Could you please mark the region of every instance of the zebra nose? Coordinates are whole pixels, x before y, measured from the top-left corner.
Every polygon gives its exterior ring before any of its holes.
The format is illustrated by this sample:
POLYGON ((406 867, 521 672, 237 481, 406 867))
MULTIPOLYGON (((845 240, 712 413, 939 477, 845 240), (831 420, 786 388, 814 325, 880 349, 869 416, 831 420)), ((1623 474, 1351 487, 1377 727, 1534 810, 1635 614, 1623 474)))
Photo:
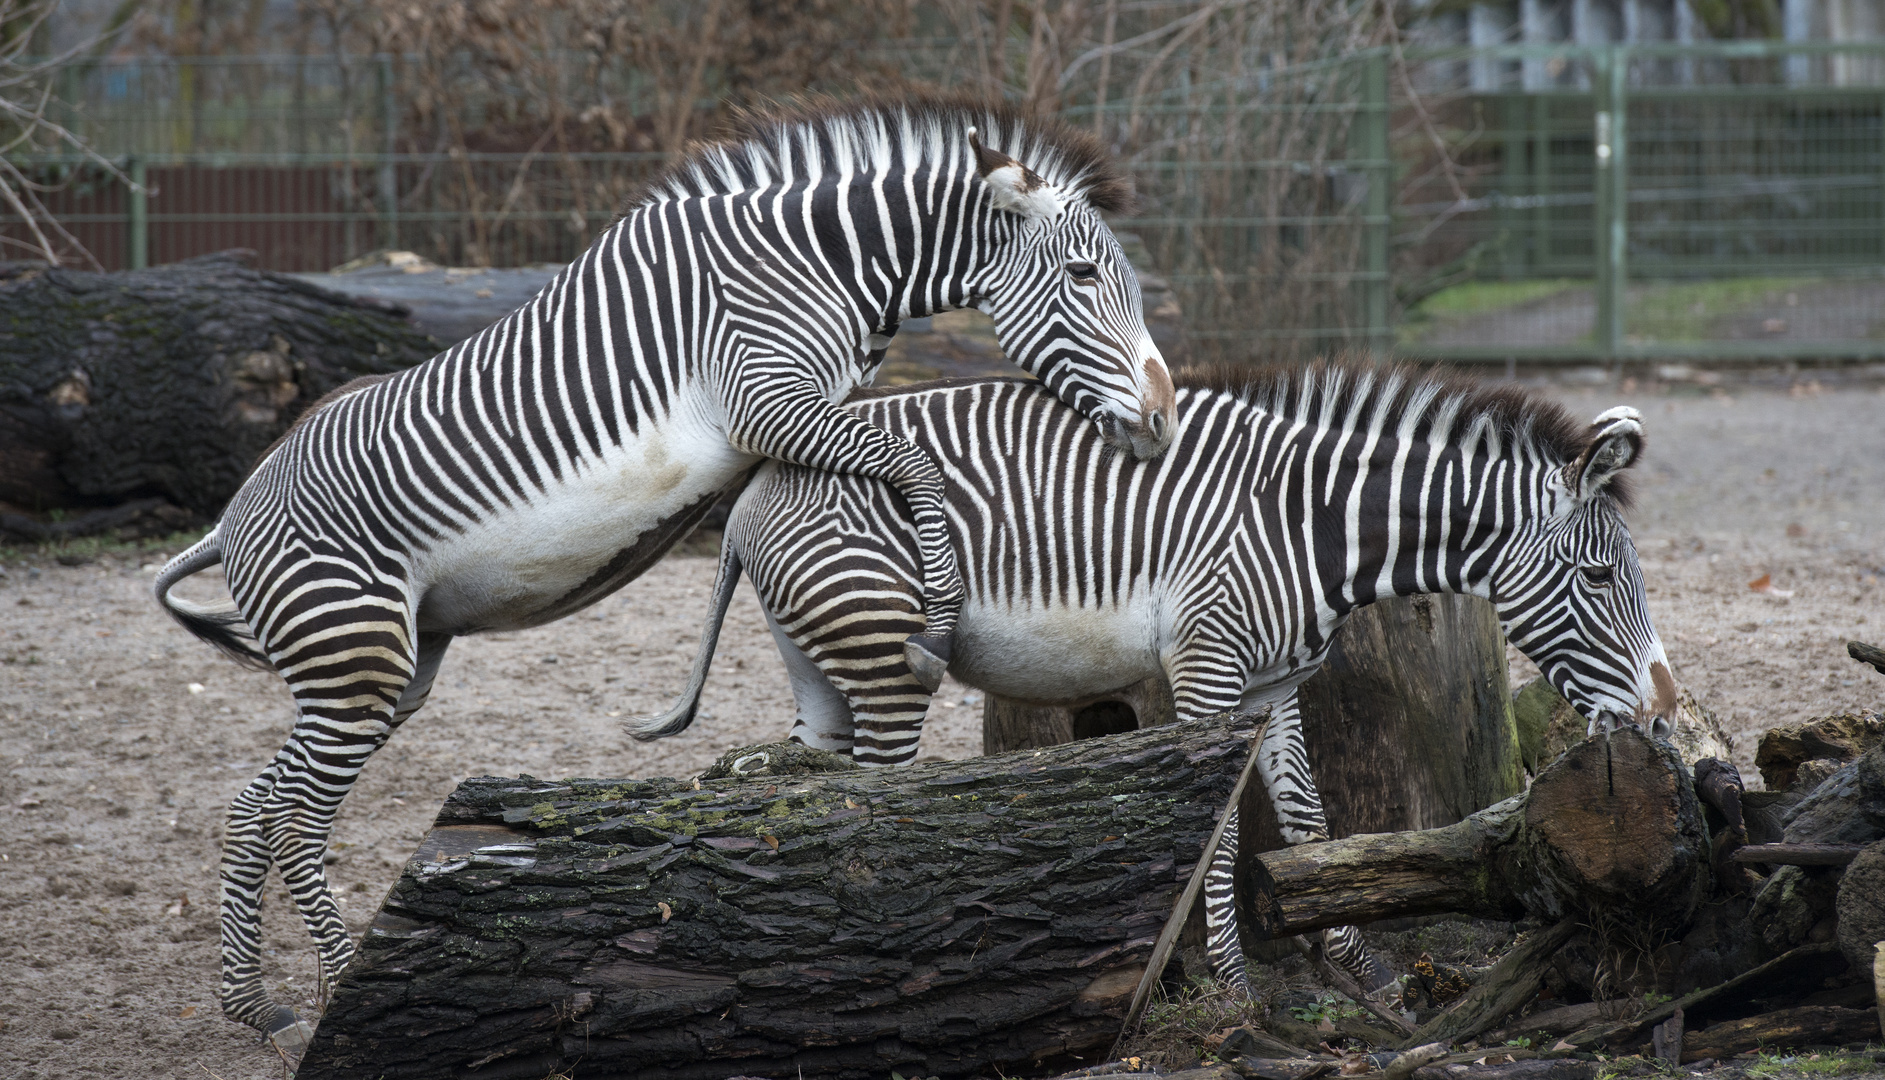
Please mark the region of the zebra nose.
POLYGON ((1149 432, 1157 444, 1163 445, 1167 442, 1170 425, 1163 411, 1153 411, 1148 418, 1149 432))

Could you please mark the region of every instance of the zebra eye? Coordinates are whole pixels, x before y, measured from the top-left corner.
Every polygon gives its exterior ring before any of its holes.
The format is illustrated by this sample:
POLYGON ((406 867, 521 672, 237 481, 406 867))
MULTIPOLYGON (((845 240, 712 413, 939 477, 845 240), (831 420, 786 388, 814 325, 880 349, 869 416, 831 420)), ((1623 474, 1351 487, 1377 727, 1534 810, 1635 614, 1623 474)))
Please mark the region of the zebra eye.
POLYGON ((1098 275, 1098 268, 1093 262, 1079 261, 1067 262, 1065 268, 1069 275, 1077 281, 1091 281, 1096 279, 1098 275))
POLYGON ((1611 584, 1614 578, 1614 571, 1612 567, 1606 566, 1593 566, 1580 568, 1583 575, 1590 584, 1597 586, 1607 586, 1611 584))

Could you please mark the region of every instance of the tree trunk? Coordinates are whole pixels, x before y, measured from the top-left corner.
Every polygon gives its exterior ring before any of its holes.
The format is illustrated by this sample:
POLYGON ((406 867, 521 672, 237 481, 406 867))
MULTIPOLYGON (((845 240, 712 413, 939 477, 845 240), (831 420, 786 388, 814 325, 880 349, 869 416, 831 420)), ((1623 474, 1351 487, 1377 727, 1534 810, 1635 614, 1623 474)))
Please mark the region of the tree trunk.
MULTIPOLYGON (((201 518, 215 514, 244 479, 256 459, 312 401, 358 376, 393 372, 433 356, 435 344, 396 315, 280 275, 251 270, 236 252, 140 271, 98 274, 21 264, 0 264, 0 501, 29 512, 97 507, 138 498, 161 498, 201 518)), ((124 522, 99 518, 105 528, 124 522)))
POLYGON ((299 1077, 450 1077, 477 1066, 477 1077, 540 1077, 551 1073, 673 1080, 729 1076, 970 1075, 1104 1053, 1111 1045, 1152 948, 1248 757, 1249 721, 1223 716, 1068 746, 887 771, 850 770, 847 760, 795 747, 757 747, 728 754, 701 782, 474 780, 460 785, 373 924, 300 1064, 299 1077), (797 775, 796 761, 840 770, 797 775))
POLYGON ((1509 920, 1529 915, 1554 920, 1592 911, 1652 928, 1677 928, 1686 922, 1708 885, 1708 850, 1698 802, 1674 749, 1629 730, 1579 744, 1546 769, 1528 791, 1448 827, 1419 832, 1367 835, 1268 852, 1253 860, 1243 881, 1248 911, 1265 933, 1275 936, 1396 917, 1456 912, 1509 920))

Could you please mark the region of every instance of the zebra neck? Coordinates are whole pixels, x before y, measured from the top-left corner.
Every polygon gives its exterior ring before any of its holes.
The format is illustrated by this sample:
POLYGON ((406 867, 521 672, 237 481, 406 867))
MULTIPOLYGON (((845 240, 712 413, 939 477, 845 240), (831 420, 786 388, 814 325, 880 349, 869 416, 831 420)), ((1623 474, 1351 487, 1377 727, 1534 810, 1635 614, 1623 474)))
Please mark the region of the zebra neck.
POLYGON ((1351 440, 1339 471, 1353 470, 1354 479, 1344 492, 1318 506, 1318 515, 1330 518, 1325 527, 1344 539, 1334 560, 1324 558, 1325 600, 1335 617, 1344 618, 1353 608, 1390 596, 1461 593, 1490 597, 1491 583, 1515 541, 1540 515, 1542 477, 1556 466, 1535 460, 1521 449, 1491 457, 1467 447, 1385 437, 1373 441, 1351 440))

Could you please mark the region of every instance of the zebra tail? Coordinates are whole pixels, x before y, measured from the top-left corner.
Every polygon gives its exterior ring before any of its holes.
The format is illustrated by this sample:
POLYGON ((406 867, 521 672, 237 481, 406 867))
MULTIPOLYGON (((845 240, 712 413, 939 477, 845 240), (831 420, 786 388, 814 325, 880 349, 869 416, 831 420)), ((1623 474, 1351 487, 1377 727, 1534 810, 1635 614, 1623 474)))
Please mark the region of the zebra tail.
POLYGON ((235 607, 208 607, 168 595, 171 589, 181 579, 223 562, 223 555, 217 531, 213 529, 203 539, 167 563, 157 574, 153 588, 157 600, 177 622, 192 633, 243 665, 263 670, 273 670, 267 658, 253 643, 255 639, 235 607))
POLYGON ((678 734, 688 728, 694 720, 725 616, 742 573, 742 566, 730 535, 724 538, 711 600, 712 610, 702 632, 700 644, 688 683, 680 700, 672 708, 658 715, 631 717, 625 722, 628 732, 638 741, 649 741, 678 734))

